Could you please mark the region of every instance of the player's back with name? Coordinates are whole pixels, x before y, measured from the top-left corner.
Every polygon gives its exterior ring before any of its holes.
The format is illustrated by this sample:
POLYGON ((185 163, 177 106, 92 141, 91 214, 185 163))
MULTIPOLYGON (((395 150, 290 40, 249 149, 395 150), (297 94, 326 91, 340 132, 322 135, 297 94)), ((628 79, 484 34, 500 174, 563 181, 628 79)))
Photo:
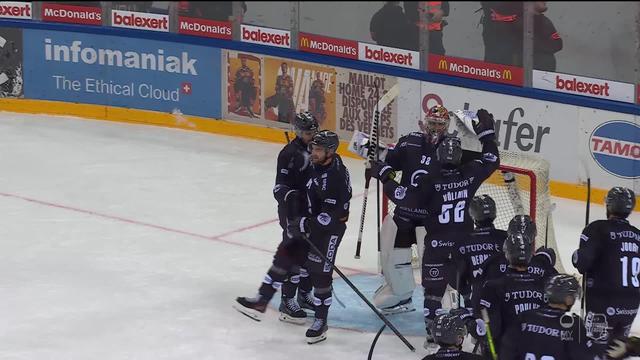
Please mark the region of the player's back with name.
POLYGON ((456 261, 461 265, 461 281, 464 283, 474 284, 476 279, 481 278, 482 271, 482 265, 493 256, 497 254, 502 254, 501 250, 505 239, 507 235, 507 231, 493 228, 478 228, 473 231, 463 238, 465 239, 459 242, 455 254, 456 261))
POLYGON ((339 223, 344 223, 348 220, 350 200, 352 196, 352 192, 349 173, 338 154, 334 154, 334 160, 328 165, 312 165, 310 173, 310 177, 306 185, 308 198, 309 211, 310 215, 315 216, 318 224, 324 226, 329 226, 339 223))
POLYGON ((590 360, 594 359, 594 355, 591 349, 589 340, 586 336, 586 330, 580 317, 562 310, 545 306, 538 309, 524 313, 518 317, 502 338, 499 359, 504 360, 543 359, 590 360))
POLYGON ((589 289, 590 293, 599 292, 606 295, 612 292, 621 293, 632 293, 637 296, 640 282, 637 276, 640 269, 640 231, 626 220, 618 219, 602 220, 594 221, 586 227, 580 237, 580 246, 573 259, 574 264, 581 272, 588 271, 589 289))

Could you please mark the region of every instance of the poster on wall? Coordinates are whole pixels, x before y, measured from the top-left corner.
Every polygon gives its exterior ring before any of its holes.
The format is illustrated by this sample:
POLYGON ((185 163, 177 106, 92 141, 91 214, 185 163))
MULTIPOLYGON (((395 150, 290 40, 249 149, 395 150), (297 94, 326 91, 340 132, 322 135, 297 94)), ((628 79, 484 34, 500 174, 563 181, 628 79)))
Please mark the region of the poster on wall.
POLYGON ((334 129, 336 122, 335 104, 336 100, 336 68, 280 58, 264 57, 264 80, 263 84, 264 100, 264 119, 281 123, 292 123, 295 113, 308 110, 316 117, 322 129, 334 129))
POLYGON ((22 30, 15 28, 0 28, 0 59, 3 59, 0 63, 0 98, 17 97, 22 97, 23 93, 23 53, 22 30))
POLYGON ((220 49, 159 41, 92 34, 24 29, 25 50, 25 96, 30 98, 105 105, 191 115, 213 118, 220 118, 220 49))
POLYGON ((226 89, 227 93, 225 109, 226 113, 235 117, 254 119, 259 119, 263 117, 262 104, 262 57, 255 54, 226 51, 226 89))
MULTIPOLYGON (((356 130, 370 134, 378 97, 383 95, 398 82, 395 77, 340 68, 337 73, 336 132, 342 139, 350 139, 356 130)), ((380 141, 384 143, 394 143, 398 140, 397 127, 397 101, 393 100, 385 109, 380 109, 379 128, 380 141)))

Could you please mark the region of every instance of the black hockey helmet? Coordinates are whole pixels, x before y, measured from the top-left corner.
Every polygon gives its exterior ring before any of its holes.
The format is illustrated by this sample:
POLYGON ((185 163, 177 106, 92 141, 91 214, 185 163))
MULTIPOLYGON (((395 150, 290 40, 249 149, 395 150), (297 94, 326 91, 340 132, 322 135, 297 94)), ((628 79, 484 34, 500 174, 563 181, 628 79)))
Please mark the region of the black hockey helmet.
POLYGON ((607 194, 605 200, 607 214, 613 215, 618 217, 625 218, 632 212, 635 206, 635 195, 633 191, 627 188, 621 187, 612 187, 607 194))
POLYGON ((461 142, 458 137, 450 136, 446 136, 438 146, 436 152, 438 161, 444 166, 448 165, 450 166, 456 167, 460 164, 462 156, 462 151, 461 142))
POLYGON ((535 223, 532 218, 528 215, 515 215, 509 223, 507 231, 509 233, 520 233, 525 235, 529 240, 535 241, 537 234, 537 228, 535 223))
POLYGON ((448 313, 446 314, 442 314, 437 316, 431 326, 431 333, 436 343, 443 345, 449 345, 460 346, 464 340, 464 339, 467 334, 467 329, 463 320, 459 315, 448 313))
POLYGON ((293 124, 296 132, 303 131, 311 131, 315 132, 319 129, 319 124, 311 112, 306 111, 296 114, 293 124))
POLYGON ((331 131, 327 130, 323 130, 315 134, 311 142, 311 146, 312 145, 323 147, 327 151, 336 151, 338 147, 339 143, 339 139, 337 134, 331 131))
POLYGON ((545 288, 545 295, 549 303, 554 304, 558 304, 573 305, 571 304, 566 304, 566 299, 569 295, 574 297, 574 301, 581 296, 581 286, 575 277, 567 274, 558 274, 551 277, 546 281, 545 288))
POLYGON ((515 232, 517 233, 509 233, 506 238, 503 247, 505 257, 510 265, 517 266, 527 266, 532 258, 534 251, 534 246, 529 238, 524 234, 515 232))
POLYGON ((470 203, 469 212, 470 215, 476 224, 491 222, 495 220, 497 211, 495 202, 488 194, 483 194, 478 196, 474 196, 470 203))

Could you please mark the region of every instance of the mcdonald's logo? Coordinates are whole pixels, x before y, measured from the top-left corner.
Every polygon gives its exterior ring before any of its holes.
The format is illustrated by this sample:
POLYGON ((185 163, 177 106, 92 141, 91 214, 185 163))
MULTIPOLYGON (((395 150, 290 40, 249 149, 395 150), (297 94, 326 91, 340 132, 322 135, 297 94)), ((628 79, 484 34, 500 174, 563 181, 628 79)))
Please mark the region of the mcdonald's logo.
POLYGON ((447 70, 448 68, 447 60, 445 59, 441 59, 438 64, 438 69, 441 70, 447 70))
POLYGON ((309 47, 309 38, 303 36, 303 37, 300 38, 300 47, 304 47, 305 48, 309 47))
POLYGON ((512 74, 511 70, 507 69, 504 69, 503 72, 503 79, 508 80, 512 80, 512 74))

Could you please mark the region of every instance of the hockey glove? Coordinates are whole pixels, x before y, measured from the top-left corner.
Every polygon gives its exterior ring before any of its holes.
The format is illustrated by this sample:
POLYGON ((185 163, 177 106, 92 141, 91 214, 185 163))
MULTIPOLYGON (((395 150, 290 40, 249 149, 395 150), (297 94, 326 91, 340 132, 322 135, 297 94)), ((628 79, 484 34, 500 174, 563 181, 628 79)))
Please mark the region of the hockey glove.
POLYGON ((549 262, 552 267, 554 267, 556 263, 556 254, 554 249, 552 248, 548 248, 544 246, 540 246, 536 251, 534 255, 534 256, 541 255, 545 257, 549 262))
POLYGON ((484 137, 495 135, 495 121, 493 115, 488 112, 488 111, 484 109, 477 110, 477 115, 478 121, 473 123, 474 130, 477 135, 479 140, 483 140, 484 137))
POLYGON ((456 309, 453 309, 449 312, 452 314, 458 315, 464 322, 468 332, 473 338, 478 339, 483 339, 486 334, 486 326, 485 322, 481 319, 477 319, 473 316, 471 310, 464 308, 460 308, 456 309))
POLYGON ((383 183, 385 183, 390 180, 394 179, 396 175, 392 167, 383 162, 379 161, 373 161, 371 164, 371 176, 379 180, 383 183))
POLYGON ((287 234, 290 238, 294 238, 298 239, 306 236, 309 232, 309 221, 307 217, 295 217, 288 221, 287 226, 287 234))

